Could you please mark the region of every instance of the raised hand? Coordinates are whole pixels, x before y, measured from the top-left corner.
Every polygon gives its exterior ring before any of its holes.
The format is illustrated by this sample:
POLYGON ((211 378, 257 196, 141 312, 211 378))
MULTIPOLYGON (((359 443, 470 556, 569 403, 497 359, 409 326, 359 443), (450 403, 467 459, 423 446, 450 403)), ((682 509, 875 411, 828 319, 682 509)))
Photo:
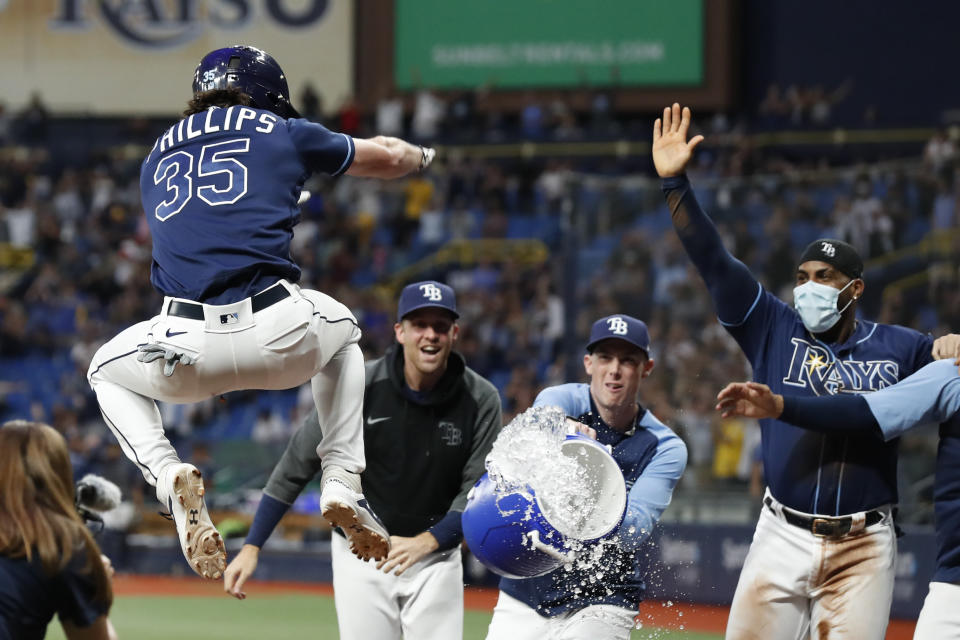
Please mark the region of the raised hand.
POLYGON ((681 110, 679 103, 675 103, 671 106, 664 109, 662 120, 658 118, 654 123, 652 153, 655 167, 660 177, 664 178, 682 174, 692 156, 693 150, 704 138, 701 134, 687 141, 687 136, 691 119, 691 110, 686 106, 681 110))
POLYGON ((738 416, 761 419, 766 418, 776 418, 780 416, 783 410, 783 397, 778 394, 774 394, 767 385, 753 382, 728 384, 717 396, 718 402, 716 408, 724 418, 738 416))

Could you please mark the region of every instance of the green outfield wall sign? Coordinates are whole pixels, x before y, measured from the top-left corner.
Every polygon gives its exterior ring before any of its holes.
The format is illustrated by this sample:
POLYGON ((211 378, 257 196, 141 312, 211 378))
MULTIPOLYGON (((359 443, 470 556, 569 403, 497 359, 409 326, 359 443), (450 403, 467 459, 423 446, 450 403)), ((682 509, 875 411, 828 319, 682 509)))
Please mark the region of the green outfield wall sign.
POLYGON ((396 85, 403 90, 423 86, 438 88, 464 88, 487 84, 508 89, 618 85, 625 86, 700 86, 704 79, 704 0, 463 0, 397 0, 394 68, 396 85))

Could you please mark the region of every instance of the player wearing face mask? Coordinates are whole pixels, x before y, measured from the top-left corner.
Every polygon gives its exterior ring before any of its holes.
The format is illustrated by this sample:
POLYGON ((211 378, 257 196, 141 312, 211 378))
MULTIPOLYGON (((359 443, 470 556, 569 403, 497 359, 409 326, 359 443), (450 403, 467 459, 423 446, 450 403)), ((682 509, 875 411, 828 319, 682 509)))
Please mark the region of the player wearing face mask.
MULTIPOLYGON (((897 501, 896 462, 898 444, 861 434, 833 435, 807 431, 776 419, 761 419, 762 455, 768 487, 756 532, 740 577, 727 627, 727 639, 754 638, 759 627, 770 640, 804 637, 814 630, 815 637, 864 640, 884 638, 887 615, 862 616, 861 611, 887 611, 892 598, 896 545, 891 509, 897 501)), ((764 289, 746 266, 727 252, 713 223, 699 206, 684 171, 701 136, 687 140, 691 112, 674 104, 654 126, 653 156, 676 232, 711 295, 720 322, 738 343, 752 366, 754 381, 768 385, 774 393, 798 396, 869 393, 894 384, 931 361, 932 339, 908 328, 871 322, 856 317, 857 302, 864 290, 862 261, 851 245, 832 239, 819 240, 806 247, 798 263, 794 308, 764 289)))
POLYGON ((863 267, 861 259, 853 247, 839 240, 821 239, 810 244, 801 256, 797 274, 797 285, 794 290, 794 306, 803 324, 811 334, 815 334, 828 342, 833 342, 844 334, 849 334, 855 326, 855 302, 863 295, 864 283, 861 278, 863 267))

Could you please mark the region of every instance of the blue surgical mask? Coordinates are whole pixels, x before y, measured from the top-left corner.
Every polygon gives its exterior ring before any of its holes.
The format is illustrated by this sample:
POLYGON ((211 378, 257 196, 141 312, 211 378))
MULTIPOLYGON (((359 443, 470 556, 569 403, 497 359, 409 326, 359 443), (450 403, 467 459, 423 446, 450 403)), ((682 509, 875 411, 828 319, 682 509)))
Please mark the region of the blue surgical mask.
POLYGON ((830 330, 840 319, 842 314, 855 298, 851 299, 843 309, 838 309, 839 294, 855 281, 851 280, 846 286, 839 290, 833 287, 811 281, 805 283, 794 289, 794 305, 804 325, 811 333, 817 334, 830 330))

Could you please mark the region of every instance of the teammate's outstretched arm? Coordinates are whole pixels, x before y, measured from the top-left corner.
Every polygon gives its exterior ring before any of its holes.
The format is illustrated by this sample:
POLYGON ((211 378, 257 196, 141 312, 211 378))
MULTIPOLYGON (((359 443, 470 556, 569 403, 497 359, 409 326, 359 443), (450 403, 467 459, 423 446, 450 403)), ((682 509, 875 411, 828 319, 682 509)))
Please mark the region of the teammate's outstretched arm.
POLYGON ((868 432, 888 440, 898 437, 905 431, 919 424, 946 422, 960 413, 960 377, 951 359, 934 361, 894 385, 866 395, 839 394, 831 396, 807 397, 784 396, 774 393, 765 385, 753 382, 728 384, 718 395, 717 409, 726 417, 737 415, 758 418, 774 418, 807 429, 835 435, 843 435, 868 432))
POLYGON ((652 152, 654 164, 663 182, 662 186, 674 226, 686 252, 706 283, 720 321, 727 326, 742 326, 755 307, 761 292, 760 285, 745 266, 727 251, 715 226, 697 202, 689 181, 684 173, 695 149, 704 138, 698 135, 687 141, 691 119, 691 110, 676 103, 664 109, 662 118, 654 123, 652 152))
POLYGON ((370 139, 354 139, 355 153, 353 161, 346 173, 353 176, 386 179, 398 178, 413 172, 425 169, 432 161, 435 155, 435 149, 414 145, 397 138, 384 136, 378 136, 370 139))

